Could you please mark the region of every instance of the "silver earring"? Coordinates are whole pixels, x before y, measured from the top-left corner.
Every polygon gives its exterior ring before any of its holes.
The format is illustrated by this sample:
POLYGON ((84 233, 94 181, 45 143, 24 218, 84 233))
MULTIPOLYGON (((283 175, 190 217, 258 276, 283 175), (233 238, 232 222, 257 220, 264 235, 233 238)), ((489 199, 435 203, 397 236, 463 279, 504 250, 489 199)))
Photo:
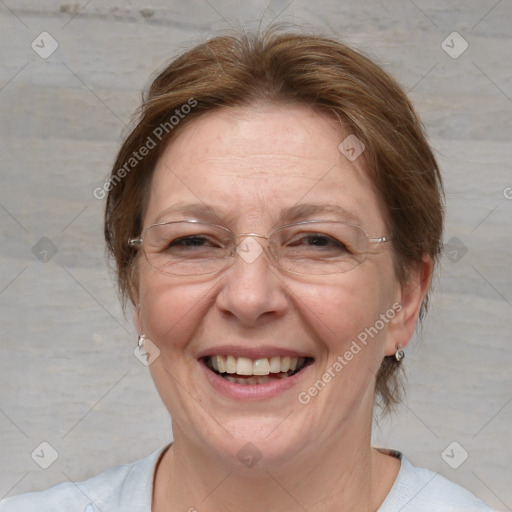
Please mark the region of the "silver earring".
POLYGON ((143 347, 145 339, 145 335, 143 334, 138 336, 138 347, 139 349, 143 347))
POLYGON ((405 355, 400 345, 399 344, 396 348, 396 351, 394 356, 397 362, 401 362, 405 355))

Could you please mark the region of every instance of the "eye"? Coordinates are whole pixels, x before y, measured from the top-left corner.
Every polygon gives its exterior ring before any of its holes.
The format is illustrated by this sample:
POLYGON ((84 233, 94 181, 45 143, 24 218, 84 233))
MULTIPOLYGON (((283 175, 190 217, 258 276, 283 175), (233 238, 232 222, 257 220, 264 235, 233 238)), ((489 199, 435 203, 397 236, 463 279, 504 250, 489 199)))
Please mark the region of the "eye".
POLYGON ((329 235, 320 233, 308 233, 304 234, 296 235, 293 240, 290 240, 287 245, 290 247, 298 247, 313 248, 318 247, 319 249, 323 248, 340 251, 348 251, 347 247, 344 243, 329 235))
POLYGON ((206 236, 198 235, 182 237, 170 241, 169 246, 170 247, 182 246, 183 247, 202 247, 207 245, 210 246, 212 245, 212 240, 206 236))
POLYGON ((321 234, 312 234, 304 237, 304 241, 308 244, 314 246, 324 247, 333 246, 340 247, 344 247, 344 245, 330 236, 321 234))
POLYGON ((204 235, 192 235, 190 236, 184 236, 171 240, 167 245, 167 249, 180 249, 184 250, 198 248, 196 249, 207 248, 223 248, 223 243, 210 236, 204 235))

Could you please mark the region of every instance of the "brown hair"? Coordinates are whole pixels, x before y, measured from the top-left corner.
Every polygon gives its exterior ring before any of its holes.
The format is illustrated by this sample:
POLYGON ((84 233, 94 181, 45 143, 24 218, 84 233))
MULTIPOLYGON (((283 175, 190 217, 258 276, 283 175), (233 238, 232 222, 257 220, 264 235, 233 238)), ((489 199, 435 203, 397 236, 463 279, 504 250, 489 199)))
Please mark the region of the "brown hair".
MULTIPOLYGON (((163 150, 183 127, 205 113, 221 107, 247 105, 262 101, 293 105, 306 105, 338 117, 365 145, 366 168, 385 212, 392 242, 395 270, 399 280, 405 282, 408 270, 426 254, 436 263, 440 254, 443 222, 443 194, 441 176, 434 156, 426 140, 422 126, 411 104, 398 84, 378 66, 362 54, 331 38, 268 29, 263 34, 218 36, 194 47, 174 60, 156 77, 143 100, 135 126, 122 145, 105 188, 108 192, 105 215, 105 236, 108 250, 116 265, 118 288, 124 305, 128 297, 135 304, 137 296, 136 264, 137 251, 127 243, 129 237, 140 235, 153 169, 163 150)), ((376 390, 380 405, 386 410, 400 401, 402 386, 399 374, 400 366, 392 355, 384 358, 376 379, 376 390)), ((427 297, 422 307, 422 317, 427 305, 427 297)))

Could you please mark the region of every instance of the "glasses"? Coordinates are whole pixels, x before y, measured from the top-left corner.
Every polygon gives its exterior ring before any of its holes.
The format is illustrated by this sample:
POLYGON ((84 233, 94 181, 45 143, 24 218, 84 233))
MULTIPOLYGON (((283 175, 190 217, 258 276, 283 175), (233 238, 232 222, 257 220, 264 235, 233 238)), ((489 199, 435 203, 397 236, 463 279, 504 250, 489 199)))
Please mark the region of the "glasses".
POLYGON ((128 242, 130 246, 142 249, 150 266, 157 271, 170 276, 200 276, 217 273, 226 269, 234 263, 237 254, 248 263, 255 261, 265 250, 257 239, 266 239, 268 248, 266 253, 277 267, 288 272, 303 275, 326 275, 346 273, 363 263, 369 253, 375 252, 386 243, 390 241, 389 237, 370 238, 359 226, 336 221, 313 220, 280 226, 267 235, 252 233, 244 233, 236 235, 226 227, 195 220, 156 223, 144 229, 139 238, 130 238, 128 242))

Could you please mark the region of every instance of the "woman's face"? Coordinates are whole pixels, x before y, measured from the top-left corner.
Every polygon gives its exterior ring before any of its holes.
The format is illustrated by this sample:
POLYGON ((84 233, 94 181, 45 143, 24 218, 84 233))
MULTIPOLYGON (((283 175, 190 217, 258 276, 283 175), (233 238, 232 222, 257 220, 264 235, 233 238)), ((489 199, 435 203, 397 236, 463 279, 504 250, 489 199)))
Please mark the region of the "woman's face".
MULTIPOLYGON (((389 243, 368 256, 362 264, 347 273, 325 276, 299 276, 279 270, 256 246, 247 246, 256 258, 245 258, 239 253, 230 269, 204 277, 172 277, 153 270, 142 256, 139 261, 139 303, 135 317, 137 327, 161 352, 150 368, 154 382, 173 419, 175 442, 187 441, 232 463, 243 459, 243 454, 262 456, 262 465, 287 460, 312 447, 326 446, 345 428, 363 437, 369 433, 374 396, 375 376, 384 356, 395 353, 397 343, 405 345, 411 330, 401 319, 402 290, 394 274, 389 243), (207 367, 209 356, 235 356, 235 363, 255 368, 254 361, 267 358, 271 365, 286 364, 285 357, 308 358, 309 364, 293 376, 279 378, 270 374, 268 383, 250 384, 230 382, 207 367)), ((389 235, 383 213, 364 168, 364 153, 352 162, 337 148, 348 135, 331 118, 303 107, 284 108, 255 106, 216 110, 191 123, 168 147, 156 166, 144 221, 144 228, 156 222, 191 219, 221 223, 235 233, 268 234, 294 208, 295 221, 317 220, 346 221, 359 225, 371 237, 389 235), (329 206, 341 207, 340 211, 325 209, 329 206)), ((254 238, 261 245, 266 248, 264 239, 254 238)))

